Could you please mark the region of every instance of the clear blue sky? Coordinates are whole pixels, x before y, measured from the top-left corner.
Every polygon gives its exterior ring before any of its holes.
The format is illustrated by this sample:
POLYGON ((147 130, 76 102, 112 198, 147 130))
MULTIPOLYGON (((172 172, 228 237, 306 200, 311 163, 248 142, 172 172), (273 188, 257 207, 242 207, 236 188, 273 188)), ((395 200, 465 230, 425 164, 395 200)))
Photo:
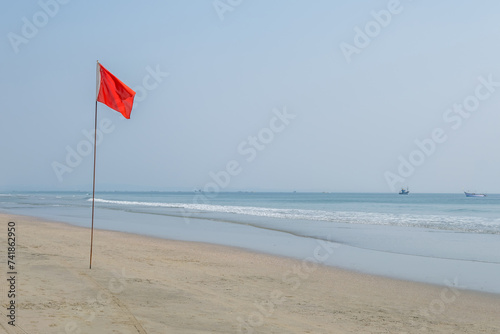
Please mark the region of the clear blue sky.
POLYGON ((221 190, 269 190, 389 192, 408 185, 414 192, 459 192, 465 189, 500 193, 500 142, 500 3, 496 1, 355 1, 187 1, 48 1, 10 2, 0 15, 1 55, 0 78, 2 118, 0 124, 0 190, 51 189, 92 190, 92 158, 84 132, 94 130, 95 64, 97 59, 116 76, 138 92, 130 121, 100 103, 98 119, 110 121, 97 151, 97 189, 191 190, 216 185, 221 190), (467 105, 468 110, 453 110, 454 105, 467 105), (68 158, 71 150, 80 156, 68 158), (421 149, 415 141, 426 143, 421 149), (433 139, 435 129, 440 135, 433 139))

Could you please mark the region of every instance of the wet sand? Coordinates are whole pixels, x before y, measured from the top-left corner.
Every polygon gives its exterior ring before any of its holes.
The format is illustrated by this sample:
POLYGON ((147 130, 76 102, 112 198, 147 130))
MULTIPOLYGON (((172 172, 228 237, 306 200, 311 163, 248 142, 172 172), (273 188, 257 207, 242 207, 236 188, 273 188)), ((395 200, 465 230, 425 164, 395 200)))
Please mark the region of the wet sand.
POLYGON ((118 232, 94 230, 93 269, 89 269, 90 230, 61 223, 48 222, 41 219, 0 214, 3 230, 0 234, 2 267, 0 332, 11 333, 427 333, 500 333, 500 295, 458 290, 451 286, 436 286, 367 275, 297 260, 250 252, 240 249, 207 244, 165 240, 118 232), (7 224, 10 220, 16 224, 15 327, 8 324, 9 287, 7 261, 7 224))

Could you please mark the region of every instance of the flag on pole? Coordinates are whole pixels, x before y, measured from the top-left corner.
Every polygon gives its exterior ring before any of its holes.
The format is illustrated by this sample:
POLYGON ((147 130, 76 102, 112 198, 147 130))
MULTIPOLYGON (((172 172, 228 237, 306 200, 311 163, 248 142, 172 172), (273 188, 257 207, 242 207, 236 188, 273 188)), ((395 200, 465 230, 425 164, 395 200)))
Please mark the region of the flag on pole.
POLYGON ((98 62, 97 65, 97 101, 102 103, 115 110, 121 113, 126 119, 130 119, 130 114, 132 109, 134 97, 136 93, 111 73, 98 62))
POLYGON ((94 142, 94 155, 93 178, 92 211, 91 237, 90 248, 90 258, 89 269, 92 268, 93 233, 94 221, 95 187, 96 156, 97 140, 97 103, 100 102, 121 113, 126 119, 130 119, 130 114, 132 109, 134 97, 136 93, 102 66, 98 61, 96 74, 97 84, 97 95, 95 103, 95 119, 94 142))

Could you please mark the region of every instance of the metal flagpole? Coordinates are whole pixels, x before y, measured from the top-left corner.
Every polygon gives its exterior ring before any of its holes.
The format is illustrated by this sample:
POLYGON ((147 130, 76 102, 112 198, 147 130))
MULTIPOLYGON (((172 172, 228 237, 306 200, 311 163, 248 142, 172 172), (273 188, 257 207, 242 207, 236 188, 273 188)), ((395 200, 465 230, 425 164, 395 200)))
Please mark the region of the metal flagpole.
MULTIPOLYGON (((92 208, 92 216, 91 233, 90 256, 90 262, 89 269, 91 269, 92 263, 92 259, 93 237, 94 215, 94 211, 95 189, 95 181, 96 159, 96 147, 97 125, 97 96, 96 94, 95 109, 95 120, 94 143, 94 154, 93 177, 93 185, 92 208)), ((97 60, 97 69, 96 73, 97 87, 97 93, 98 95, 99 85, 99 63, 97 60)))

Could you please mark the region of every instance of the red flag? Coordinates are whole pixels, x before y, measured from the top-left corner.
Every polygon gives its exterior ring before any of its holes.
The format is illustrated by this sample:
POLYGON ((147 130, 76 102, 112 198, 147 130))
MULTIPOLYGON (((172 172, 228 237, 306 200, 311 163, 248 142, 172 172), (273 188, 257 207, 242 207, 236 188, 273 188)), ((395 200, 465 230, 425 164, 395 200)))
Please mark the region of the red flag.
POLYGON ((98 87, 97 88, 98 95, 97 96, 97 101, 102 103, 115 110, 121 113, 125 118, 130 119, 130 114, 132 109, 135 92, 112 74, 99 63, 97 63, 97 72, 98 76, 97 83, 98 87))

